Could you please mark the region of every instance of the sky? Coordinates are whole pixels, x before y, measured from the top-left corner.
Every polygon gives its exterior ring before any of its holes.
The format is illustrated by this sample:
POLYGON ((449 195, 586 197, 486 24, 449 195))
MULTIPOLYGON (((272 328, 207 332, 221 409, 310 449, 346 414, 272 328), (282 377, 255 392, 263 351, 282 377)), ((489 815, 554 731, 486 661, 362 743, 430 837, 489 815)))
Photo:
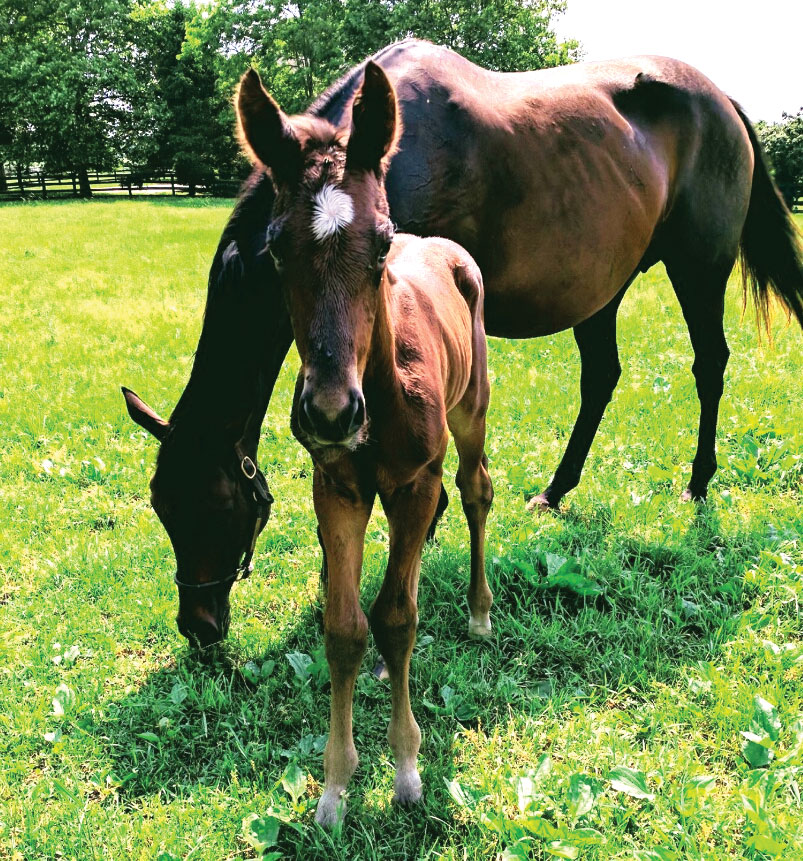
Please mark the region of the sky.
POLYGON ((637 54, 659 54, 684 60, 701 70, 732 98, 741 103, 751 120, 779 121, 783 111, 794 114, 803 106, 803 0, 613 0, 568 0, 567 12, 556 21, 559 37, 579 39, 583 47, 585 60, 607 59, 637 54))

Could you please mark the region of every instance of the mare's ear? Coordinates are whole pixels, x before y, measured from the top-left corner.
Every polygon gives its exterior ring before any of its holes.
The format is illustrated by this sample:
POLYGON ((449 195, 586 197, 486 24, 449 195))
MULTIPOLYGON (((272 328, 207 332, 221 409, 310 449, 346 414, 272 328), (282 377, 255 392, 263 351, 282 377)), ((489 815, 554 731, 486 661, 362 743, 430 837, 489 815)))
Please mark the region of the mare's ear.
POLYGON ((363 83, 352 104, 352 127, 347 149, 347 168, 370 170, 379 173, 384 170, 388 157, 393 154, 400 130, 395 92, 383 69, 370 60, 365 67, 363 83))
POLYGON ((264 88, 256 69, 250 68, 241 78, 236 97, 236 109, 240 141, 253 162, 258 162, 271 169, 274 179, 278 182, 289 183, 300 174, 303 164, 300 144, 286 116, 264 88))
POLYGON ((135 393, 125 387, 121 387, 125 399, 128 412, 131 418, 139 425, 149 432, 160 441, 164 440, 169 430, 169 423, 159 416, 135 393))

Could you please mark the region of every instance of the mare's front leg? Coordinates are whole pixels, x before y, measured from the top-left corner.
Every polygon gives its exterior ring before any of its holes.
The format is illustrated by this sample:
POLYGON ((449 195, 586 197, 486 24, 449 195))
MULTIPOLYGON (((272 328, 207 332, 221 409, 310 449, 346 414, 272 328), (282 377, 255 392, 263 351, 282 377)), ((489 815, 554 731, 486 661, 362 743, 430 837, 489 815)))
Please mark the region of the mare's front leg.
POLYGON ((388 732, 388 740, 394 755, 396 766, 394 801, 406 806, 421 799, 421 782, 417 767, 417 757, 420 745, 421 734, 411 710, 409 694, 409 665, 416 634, 418 582, 422 551, 428 528, 435 514, 441 487, 441 467, 445 445, 444 439, 443 450, 437 460, 423 469, 412 483, 397 488, 382 498, 389 525, 390 544, 388 565, 383 583, 370 615, 370 624, 378 648, 385 662, 391 685, 392 709, 388 732))
POLYGON ((344 795, 348 782, 356 768, 358 759, 352 735, 352 704, 355 682, 367 643, 368 623, 359 603, 359 588, 365 533, 373 502, 373 493, 360 488, 358 482, 336 483, 316 465, 313 483, 314 500, 327 571, 324 637, 331 682, 330 732, 324 756, 325 788, 317 806, 316 822, 329 828, 343 820, 346 805, 344 795))
POLYGON ((577 486, 585 462, 606 408, 611 399, 621 373, 616 340, 616 316, 628 282, 610 303, 591 317, 574 328, 574 336, 579 349, 581 361, 581 406, 565 452, 549 486, 541 493, 531 498, 527 505, 527 510, 539 510, 558 509, 563 496, 577 486))

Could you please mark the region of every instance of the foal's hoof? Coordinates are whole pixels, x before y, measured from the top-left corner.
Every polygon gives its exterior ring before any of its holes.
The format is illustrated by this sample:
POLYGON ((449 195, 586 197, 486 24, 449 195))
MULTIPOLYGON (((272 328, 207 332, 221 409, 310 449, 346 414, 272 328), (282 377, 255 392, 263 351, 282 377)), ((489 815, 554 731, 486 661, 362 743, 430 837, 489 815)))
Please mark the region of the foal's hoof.
POLYGON ((492 632, 492 625, 489 615, 477 616, 470 615, 468 627, 469 636, 478 639, 485 639, 491 636, 492 632))
POLYGON ((383 660, 380 660, 376 665, 373 670, 373 674, 377 679, 382 680, 389 680, 389 673, 385 664, 383 660))
POLYGON ((325 828, 330 830, 340 825, 344 821, 346 810, 345 790, 325 790, 318 803, 315 816, 316 823, 325 828))
POLYGON ((414 769, 408 772, 397 773, 394 782, 394 790, 393 803, 403 807, 409 807, 421 801, 422 797, 422 793, 421 780, 417 770, 414 769))
POLYGON ((694 493, 688 486, 681 495, 681 502, 689 502, 704 503, 706 500, 706 493, 698 494, 700 493, 694 493))
POLYGON ((526 507, 527 511, 531 512, 535 512, 539 514, 549 511, 558 511, 558 505, 551 505, 544 492, 533 497, 527 502, 526 507))

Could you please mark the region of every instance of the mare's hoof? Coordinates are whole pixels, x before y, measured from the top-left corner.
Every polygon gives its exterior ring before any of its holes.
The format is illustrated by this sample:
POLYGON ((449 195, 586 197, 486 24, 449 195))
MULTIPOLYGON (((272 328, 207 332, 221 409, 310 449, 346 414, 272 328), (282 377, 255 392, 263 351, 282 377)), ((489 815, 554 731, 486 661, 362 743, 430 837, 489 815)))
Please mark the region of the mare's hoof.
POLYGON ((333 829, 338 826, 344 821, 346 810, 345 790, 325 790, 318 803, 315 816, 316 823, 326 829, 333 829))
POLYGON ((392 800, 394 804, 404 807, 409 807, 420 802, 422 798, 421 780, 417 770, 414 769, 409 772, 401 773, 397 773, 394 783, 395 792, 392 800))
POLYGON ((681 502, 689 502, 704 503, 706 500, 706 494, 695 494, 688 486, 681 495, 681 502))
POLYGON ((477 617, 470 615, 468 627, 468 632, 470 637, 478 639, 485 639, 490 637, 492 633, 492 625, 489 615, 477 617))
POLYGON ((539 514, 549 511, 557 511, 559 506, 551 504, 544 493, 542 493, 533 497, 527 502, 526 507, 527 511, 532 512, 534 511, 539 514))

